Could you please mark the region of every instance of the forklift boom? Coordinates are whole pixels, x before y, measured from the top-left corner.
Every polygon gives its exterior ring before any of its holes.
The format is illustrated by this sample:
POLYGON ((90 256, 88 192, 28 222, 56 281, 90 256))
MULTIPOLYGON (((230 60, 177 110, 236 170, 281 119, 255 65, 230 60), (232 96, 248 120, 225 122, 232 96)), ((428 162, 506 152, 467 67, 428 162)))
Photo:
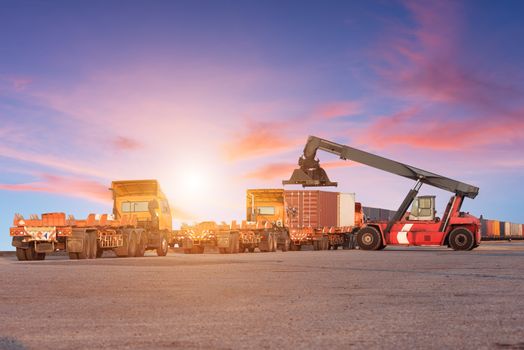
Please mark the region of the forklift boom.
POLYGON ((471 198, 476 198, 480 188, 405 164, 350 147, 313 136, 309 136, 303 154, 299 160, 299 168, 294 171, 290 179, 283 181, 283 185, 294 184, 300 184, 304 187, 317 186, 336 186, 337 182, 331 182, 324 171, 320 166, 316 154, 317 150, 322 150, 336 155, 345 160, 351 160, 360 163, 388 172, 414 180, 423 184, 427 184, 445 190, 452 192, 459 196, 463 196, 471 198))

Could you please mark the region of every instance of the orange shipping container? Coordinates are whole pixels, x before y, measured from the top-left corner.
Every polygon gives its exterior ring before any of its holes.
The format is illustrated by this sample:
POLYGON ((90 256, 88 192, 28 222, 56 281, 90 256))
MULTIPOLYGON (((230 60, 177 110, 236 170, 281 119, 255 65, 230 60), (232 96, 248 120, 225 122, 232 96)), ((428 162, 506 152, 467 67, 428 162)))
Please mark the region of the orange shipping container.
POLYGON ((338 206, 338 192, 316 191, 303 190, 301 191, 284 191, 288 225, 292 228, 312 227, 313 228, 337 226, 338 206))

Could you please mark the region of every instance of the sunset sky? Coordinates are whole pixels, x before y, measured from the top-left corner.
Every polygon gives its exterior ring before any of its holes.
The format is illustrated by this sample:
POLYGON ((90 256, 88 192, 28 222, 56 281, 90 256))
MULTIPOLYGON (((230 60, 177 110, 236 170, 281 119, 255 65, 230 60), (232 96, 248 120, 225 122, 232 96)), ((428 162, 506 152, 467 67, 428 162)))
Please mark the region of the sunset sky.
MULTIPOLYGON (((524 223, 524 34, 522 1, 153 1, 0 1, 0 250, 12 249, 8 231, 14 213, 28 214, 61 211, 85 218, 89 212, 112 212, 108 188, 112 179, 158 179, 173 208, 176 222, 196 220, 227 220, 244 218, 245 189, 282 187, 281 181, 291 175, 308 135, 316 135, 451 177, 481 187, 478 198, 464 202, 463 210, 490 218, 524 223)), ((353 192, 364 205, 394 209, 400 204, 412 181, 321 153, 317 154, 333 181, 339 181, 338 191, 353 192)), ((436 194, 440 213, 451 194, 423 186, 423 194, 436 194)))

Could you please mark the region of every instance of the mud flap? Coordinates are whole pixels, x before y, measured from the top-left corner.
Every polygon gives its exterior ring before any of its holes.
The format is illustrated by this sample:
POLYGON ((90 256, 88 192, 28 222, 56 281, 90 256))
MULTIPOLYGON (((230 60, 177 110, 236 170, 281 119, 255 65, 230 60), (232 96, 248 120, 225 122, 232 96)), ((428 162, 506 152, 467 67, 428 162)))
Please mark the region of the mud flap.
POLYGON ((67 240, 67 251, 71 253, 78 253, 83 252, 84 246, 84 238, 82 237, 69 237, 67 240))

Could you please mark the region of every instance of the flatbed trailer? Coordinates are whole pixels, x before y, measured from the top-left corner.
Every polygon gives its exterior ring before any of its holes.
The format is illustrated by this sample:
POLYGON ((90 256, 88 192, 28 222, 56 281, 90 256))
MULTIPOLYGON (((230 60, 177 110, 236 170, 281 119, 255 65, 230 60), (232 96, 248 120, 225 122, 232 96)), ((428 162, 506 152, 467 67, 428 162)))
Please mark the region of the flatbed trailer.
MULTIPOLYGON (((192 226, 187 225, 182 227, 178 234, 177 240, 186 254, 202 254, 206 247, 218 248, 219 253, 226 254, 252 252, 258 249, 262 252, 273 252, 277 250, 279 238, 283 230, 274 227, 267 222, 249 223, 244 221, 239 225, 234 221, 229 225, 225 223, 218 224, 211 221, 206 221, 192 226)), ((279 249, 286 251, 289 245, 289 241, 279 249)))
POLYGON ((43 260, 47 254, 59 251, 66 251, 71 259, 92 259, 101 257, 104 251, 112 250, 118 257, 142 257, 147 249, 155 249, 159 256, 167 255, 167 251, 157 244, 159 233, 144 229, 138 226, 136 216, 125 216, 116 220, 110 215, 105 214, 101 215, 91 214, 84 220, 77 220, 71 214, 66 218, 66 213, 45 213, 40 217, 34 216, 28 220, 17 214, 14 220, 14 226, 9 229, 13 244, 16 248, 16 255, 19 260, 43 260))
POLYGON ((146 250, 154 250, 160 256, 166 256, 173 235, 169 205, 156 180, 128 180, 124 181, 113 181, 111 187, 113 194, 113 214, 89 214, 86 219, 77 219, 72 215, 66 216, 64 212, 54 213, 45 213, 40 216, 32 214, 28 220, 21 215, 16 213, 10 232, 12 239, 12 244, 16 249, 18 260, 43 260, 47 254, 57 251, 66 251, 71 259, 81 259, 101 257, 104 251, 111 250, 119 257, 138 257, 143 256, 146 250))

